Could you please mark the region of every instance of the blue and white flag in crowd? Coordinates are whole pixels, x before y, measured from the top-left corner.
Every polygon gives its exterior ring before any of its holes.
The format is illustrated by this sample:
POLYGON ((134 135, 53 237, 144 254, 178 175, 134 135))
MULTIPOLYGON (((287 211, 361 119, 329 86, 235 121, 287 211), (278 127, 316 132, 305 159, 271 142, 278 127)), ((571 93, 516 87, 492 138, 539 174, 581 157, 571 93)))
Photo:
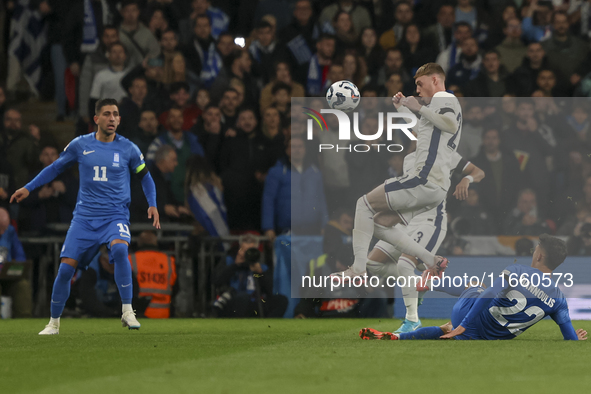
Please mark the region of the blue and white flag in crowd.
POLYGON ((42 15, 38 10, 30 8, 31 0, 16 0, 15 5, 14 12, 11 20, 10 33, 9 54, 13 55, 18 59, 23 73, 26 79, 35 93, 38 93, 39 86, 41 79, 41 53, 47 42, 46 25, 42 15))

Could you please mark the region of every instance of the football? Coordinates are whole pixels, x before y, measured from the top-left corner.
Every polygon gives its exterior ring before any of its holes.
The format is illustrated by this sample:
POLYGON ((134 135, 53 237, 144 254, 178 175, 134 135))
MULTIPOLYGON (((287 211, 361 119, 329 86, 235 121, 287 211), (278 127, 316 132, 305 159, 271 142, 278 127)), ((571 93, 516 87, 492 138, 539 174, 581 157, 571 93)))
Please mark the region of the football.
POLYGON ((356 85, 349 81, 344 80, 333 83, 328 90, 326 96, 329 108, 340 110, 344 112, 351 112, 358 106, 360 99, 360 94, 356 85))

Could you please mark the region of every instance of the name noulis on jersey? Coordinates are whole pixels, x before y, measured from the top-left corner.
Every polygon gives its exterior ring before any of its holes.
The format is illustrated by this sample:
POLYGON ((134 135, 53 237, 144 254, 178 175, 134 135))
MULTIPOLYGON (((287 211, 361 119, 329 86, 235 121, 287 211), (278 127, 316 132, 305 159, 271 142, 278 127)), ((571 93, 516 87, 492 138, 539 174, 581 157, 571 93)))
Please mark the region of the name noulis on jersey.
POLYGON ((542 302, 550 307, 553 307, 555 303, 555 299, 549 297, 545 292, 541 290, 538 287, 531 285, 526 289, 530 292, 536 297, 542 301, 542 302))

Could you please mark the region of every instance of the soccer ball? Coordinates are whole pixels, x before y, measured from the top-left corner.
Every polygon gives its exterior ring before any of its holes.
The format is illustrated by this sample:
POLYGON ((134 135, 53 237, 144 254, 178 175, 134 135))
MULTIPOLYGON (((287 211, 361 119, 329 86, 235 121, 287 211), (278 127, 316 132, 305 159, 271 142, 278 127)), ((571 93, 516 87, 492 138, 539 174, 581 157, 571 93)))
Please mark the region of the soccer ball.
POLYGON ((360 100, 360 94, 356 85, 349 81, 344 80, 333 83, 328 90, 326 96, 329 108, 340 110, 344 112, 351 112, 356 108, 360 100))

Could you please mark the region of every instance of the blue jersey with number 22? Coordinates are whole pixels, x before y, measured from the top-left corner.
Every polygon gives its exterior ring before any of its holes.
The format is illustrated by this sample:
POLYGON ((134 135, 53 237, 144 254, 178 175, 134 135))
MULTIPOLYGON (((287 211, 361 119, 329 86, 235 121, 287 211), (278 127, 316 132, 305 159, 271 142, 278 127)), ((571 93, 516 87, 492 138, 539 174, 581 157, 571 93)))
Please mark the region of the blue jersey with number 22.
POLYGON ((96 140, 96 132, 74 138, 53 164, 60 172, 74 164, 79 163, 79 170, 80 186, 74 216, 89 219, 97 219, 113 217, 122 217, 129 218, 129 205, 131 200, 130 189, 130 173, 137 173, 145 167, 144 158, 139 149, 136 145, 124 137, 116 135, 114 141, 107 143, 96 140))
POLYGON ((492 301, 488 309, 484 311, 473 322, 483 338, 491 340, 500 339, 510 339, 520 334, 545 317, 550 316, 558 325, 570 322, 570 319, 567 302, 562 292, 548 274, 544 276, 542 272, 530 266, 515 264, 506 268, 503 272, 506 281, 512 278, 509 287, 499 293, 492 301), (526 283, 524 277, 528 279, 530 283, 526 283))

